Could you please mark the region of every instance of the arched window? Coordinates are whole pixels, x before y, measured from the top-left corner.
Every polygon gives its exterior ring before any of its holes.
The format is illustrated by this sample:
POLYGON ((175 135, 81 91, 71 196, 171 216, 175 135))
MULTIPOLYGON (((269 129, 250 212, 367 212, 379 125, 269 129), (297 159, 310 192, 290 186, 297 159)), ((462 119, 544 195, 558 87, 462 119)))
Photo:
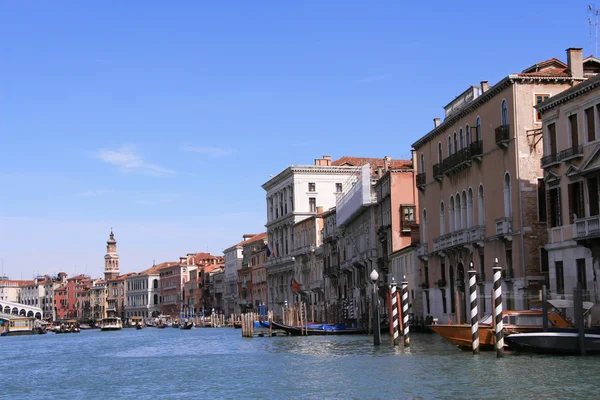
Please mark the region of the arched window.
POLYGON ((424 155, 422 152, 420 155, 420 173, 424 173, 425 171, 424 155))
POLYGON ((448 154, 449 156, 452 155, 452 140, 450 135, 448 138, 448 154))
POLYGON ((158 287, 158 279, 154 279, 153 282, 153 287, 154 289, 158 289, 159 285, 158 287))
POLYGON ((478 141, 482 140, 481 122, 480 117, 477 117, 476 124, 476 141, 478 141))
POLYGON ((510 175, 507 171, 504 176, 504 216, 507 217, 512 217, 512 212, 511 189, 511 184, 510 175))
POLYGON ((507 104, 506 100, 503 100, 502 103, 502 112, 501 110, 502 125, 504 126, 508 125, 508 113, 507 104))
POLYGON ((454 152, 457 152, 459 150, 458 147, 457 134, 458 133, 454 132, 453 137, 453 146, 454 152))
POLYGON ((445 215, 444 204, 442 200, 440 203, 440 235, 444 235, 445 233, 445 215))
POLYGON ((469 146, 470 146, 471 142, 472 142, 471 138, 471 134, 470 127, 467 123, 465 130, 466 132, 466 145, 469 146))
POLYGON ((455 226, 455 230, 459 230, 462 229, 462 223, 461 210, 462 212, 461 203, 461 198, 459 193, 457 193, 455 199, 455 226))
POLYGON ((467 191, 463 190, 461 200, 461 224, 463 229, 466 228, 470 227, 470 225, 468 225, 468 218, 467 203, 467 199, 466 192, 467 191))
POLYGON ((483 226, 485 223, 485 206, 484 189, 483 185, 479 185, 478 196, 478 224, 483 226))
POLYGON ((460 149, 463 149, 464 147, 464 137, 463 130, 464 129, 460 128, 459 133, 459 144, 460 149))
POLYGON ((467 201, 467 221, 468 227, 472 227, 474 225, 473 212, 473 192, 472 188, 468 188, 467 201))
POLYGON ((453 232, 455 229, 455 201, 453 196, 451 196, 449 202, 449 207, 448 211, 449 215, 449 232, 453 232))
POLYGON ((427 214, 426 209, 423 209, 422 218, 422 240, 424 244, 427 244, 427 214))
POLYGON ((158 296, 159 298, 158 294, 154 294, 153 299, 153 304, 158 304, 158 296))
POLYGON ((440 141, 438 144, 438 163, 441 163, 443 160, 443 156, 442 145, 440 141))

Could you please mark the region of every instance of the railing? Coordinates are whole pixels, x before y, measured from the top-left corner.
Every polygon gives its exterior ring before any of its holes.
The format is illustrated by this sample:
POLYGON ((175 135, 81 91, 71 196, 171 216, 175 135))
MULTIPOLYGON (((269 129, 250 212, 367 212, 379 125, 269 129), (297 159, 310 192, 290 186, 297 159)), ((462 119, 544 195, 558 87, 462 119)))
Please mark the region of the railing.
POLYGON ((541 158, 541 168, 544 168, 560 161, 560 157, 559 153, 553 153, 548 155, 541 158))
POLYGON ((502 125, 498 126, 495 130, 495 139, 497 145, 502 144, 508 142, 510 137, 510 126, 511 125, 507 124, 506 125, 502 125))
POLYGON ((495 220, 496 226, 496 235, 499 236, 503 236, 512 234, 512 218, 510 217, 503 217, 495 220))
POLYGON ((563 229, 562 225, 558 227, 550 228, 550 232, 549 239, 550 243, 562 243, 564 240, 563 229))
POLYGON ((475 242, 481 242, 485 240, 485 226, 474 226, 445 234, 433 239, 433 252, 439 252, 451 248, 471 244, 475 242))
POLYGON ((417 186, 425 186, 426 182, 426 173, 425 172, 417 174, 416 178, 416 182, 417 186))
POLYGON ((583 155, 583 145, 579 145, 577 146, 573 146, 567 149, 561 151, 559 157, 560 160, 565 160, 571 158, 577 157, 583 155))
POLYGON ((472 142, 469 146, 471 155, 471 157, 477 157, 482 155, 483 151, 483 144, 482 140, 478 140, 480 141, 476 141, 472 142))
POLYGON ((404 231, 410 231, 412 227, 416 226, 417 224, 418 223, 414 220, 402 220, 401 223, 401 230, 404 231))
POLYGON ((470 148, 466 147, 458 151, 445 159, 444 160, 442 166, 445 174, 460 166, 464 163, 467 163, 471 161, 471 157, 470 148))
POLYGON ((584 238, 592 236, 596 236, 600 235, 600 216, 594 216, 590 217, 577 219, 574 222, 575 231, 574 232, 574 239, 584 238))
POLYGON ((438 163, 433 165, 433 171, 434 179, 443 178, 444 171, 442 162, 438 163))

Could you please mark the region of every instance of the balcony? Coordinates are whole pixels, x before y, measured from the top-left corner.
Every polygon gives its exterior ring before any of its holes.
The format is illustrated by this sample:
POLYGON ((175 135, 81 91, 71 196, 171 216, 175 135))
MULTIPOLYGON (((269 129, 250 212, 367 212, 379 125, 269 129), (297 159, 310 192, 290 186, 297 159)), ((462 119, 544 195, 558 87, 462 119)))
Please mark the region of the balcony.
POLYGON ((502 239, 511 240, 513 232, 512 227, 512 217, 503 217, 495 220, 496 226, 496 236, 502 239))
POLYGON ((340 271, 340 269, 339 265, 329 265, 331 266, 326 267, 324 272, 326 276, 335 276, 339 275, 340 271))
POLYGON ((417 257, 422 260, 427 260, 428 256, 428 244, 426 243, 422 243, 417 246, 417 257))
POLYGON ((419 224, 414 220, 402 220, 401 223, 401 231, 410 233, 411 229, 419 224))
POLYGON ((447 250, 458 247, 476 245, 482 247, 485 239, 485 231, 484 226, 476 226, 467 228, 452 232, 433 239, 433 251, 436 253, 442 253, 447 250))
POLYGON ((577 146, 573 146, 567 149, 560 152, 559 157, 560 161, 563 162, 571 159, 578 158, 583 156, 583 148, 582 144, 577 146))
POLYGON ((495 130, 495 140, 497 145, 503 147, 507 147, 510 139, 510 125, 506 124, 507 125, 502 125, 498 126, 495 130))
POLYGON ((482 140, 477 141, 473 142, 469 145, 471 158, 480 161, 483 153, 483 144, 482 140))
POLYGON ((600 216, 586 217, 588 218, 575 219, 574 224, 575 229, 574 232, 574 240, 583 240, 600 237, 600 216))
POLYGON ((442 166, 443 170, 446 175, 450 176, 470 166, 471 162, 471 151, 470 147, 465 147, 443 160, 442 166))
POLYGON ((438 163, 433 165, 433 173, 434 179, 438 181, 439 182, 441 182, 443 179, 444 174, 443 167, 442 163, 438 163))
POLYGON ((558 153, 553 153, 548 155, 541 158, 541 168, 547 168, 553 165, 561 163, 560 162, 560 154, 558 153))
POLYGON ((424 173, 421 173, 417 174, 416 178, 416 182, 417 188, 421 189, 419 190, 424 190, 426 183, 426 173, 422 172, 424 173))

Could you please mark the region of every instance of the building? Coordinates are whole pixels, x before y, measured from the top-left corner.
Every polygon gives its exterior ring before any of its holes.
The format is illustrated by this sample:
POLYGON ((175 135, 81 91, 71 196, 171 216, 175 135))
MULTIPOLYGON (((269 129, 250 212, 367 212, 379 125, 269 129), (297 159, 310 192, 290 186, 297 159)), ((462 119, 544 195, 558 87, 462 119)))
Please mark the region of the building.
POLYGON ((189 259, 186 257, 180 257, 179 263, 172 265, 168 265, 160 268, 159 273, 161 313, 173 317, 178 318, 182 307, 186 300, 184 289, 185 282, 189 281, 190 275, 190 271, 198 269, 196 265, 189 265, 189 259))
POLYGON ((243 247, 244 243, 256 235, 254 234, 243 234, 243 241, 238 243, 235 245, 223 250, 225 263, 224 274, 224 311, 226 315, 230 315, 232 313, 236 313, 239 311, 238 298, 238 271, 242 268, 243 254, 243 247))
POLYGON ((207 289, 205 292, 205 298, 210 298, 210 302, 205 305, 205 312, 208 313, 210 308, 210 313, 215 312, 223 312, 224 308, 224 272, 225 266, 221 265, 211 270, 205 278, 206 283, 208 280, 207 289))
POLYGON ((34 281, 20 280, 11 280, 6 277, 2 277, 0 280, 0 301, 7 301, 17 303, 20 301, 21 295, 21 287, 33 285, 34 281))
POLYGON ((117 242, 114 237, 112 228, 107 242, 105 260, 104 279, 107 281, 115 279, 120 275, 119 264, 119 257, 117 253, 117 242))
POLYGON ((151 267, 136 274, 125 277, 126 296, 125 309, 125 318, 129 319, 132 317, 156 317, 161 314, 161 303, 160 270, 165 267, 171 266, 177 264, 177 262, 165 262, 151 267))
POLYGON ((78 275, 67 279, 66 280, 66 284, 55 291, 55 300, 57 311, 56 319, 60 319, 62 318, 67 319, 76 319, 78 315, 77 310, 77 287, 82 280, 89 280, 91 277, 84 275, 78 275))
POLYGON ((75 305, 76 313, 76 317, 81 321, 88 321, 93 319, 92 307, 91 298, 91 294, 90 289, 94 284, 94 280, 90 278, 85 278, 79 280, 75 282, 75 295, 76 301, 75 305))
POLYGON ((324 287, 324 321, 328 323, 336 323, 343 320, 342 301, 341 293, 342 293, 340 282, 341 277, 340 270, 340 255, 338 242, 337 219, 335 206, 322 214, 323 222, 323 232, 322 236, 323 244, 324 287))
POLYGON ((47 275, 36 277, 33 282, 30 283, 21 287, 20 300, 19 302, 26 305, 30 305, 38 307, 43 310, 43 319, 52 321, 56 319, 56 313, 54 297, 54 291, 62 286, 66 283, 66 273, 62 272, 54 277, 47 275))
POLYGON ((471 262, 477 272, 480 291, 481 313, 491 310, 492 268, 495 258, 504 271, 504 300, 508 309, 529 308, 529 300, 537 299, 541 285, 546 279, 544 254, 547 232, 540 209, 545 208, 543 197, 538 199, 538 188, 543 179, 540 163, 542 152, 541 119, 534 106, 584 80, 581 51, 577 49, 568 49, 568 65, 555 58, 535 64, 519 73, 506 76, 491 88, 485 80, 479 85, 470 87, 446 106, 444 122, 435 117, 433 129, 413 144, 418 162, 416 182, 419 193, 421 243, 417 250, 422 270, 429 275, 423 282, 436 283, 425 290, 431 304, 431 314, 442 322, 466 322, 468 303, 465 294, 468 272, 471 262))
MULTIPOLYGON (((553 96, 536 107, 541 116, 543 129, 544 156, 541 160, 541 164, 544 169, 544 179, 540 182, 539 193, 542 203, 539 210, 539 218, 548 226, 548 242, 545 247, 547 260, 544 266, 544 272, 549 272, 549 285, 552 297, 570 296, 579 282, 585 293, 585 301, 600 302, 599 282, 596 278, 600 273, 599 259, 600 253, 600 196, 599 188, 600 164, 600 74, 561 93, 553 96)), ((598 323, 600 312, 592 308, 593 323, 598 323)), ((586 67, 576 71, 577 76, 585 73, 586 67)))
POLYGON ((303 165, 289 166, 261 186, 266 191, 267 213, 268 258, 264 265, 267 271, 267 276, 269 291, 269 306, 277 315, 281 315, 281 309, 287 302, 291 304, 295 297, 290 284, 295 275, 294 268, 295 264, 292 255, 294 239, 294 224, 317 214, 317 207, 327 210, 335 205, 336 197, 341 194, 356 181, 359 167, 365 163, 365 159, 359 159, 351 157, 344 157, 332 162, 331 156, 325 156, 321 159, 316 159, 314 165, 303 165))
MULTIPOLYGON (((237 289, 238 297, 238 308, 241 313, 252 311, 258 311, 260 306, 264 304, 266 306, 267 302, 260 301, 258 297, 254 297, 256 293, 254 286, 254 278, 259 276, 256 270, 260 268, 264 273, 264 258, 266 255, 266 242, 267 234, 264 232, 259 234, 255 235, 241 243, 242 249, 242 260, 241 267, 238 271, 237 281, 238 285, 237 289)), ((260 300, 264 300, 264 296, 260 296, 260 300)))
POLYGON ((91 314, 90 318, 97 321, 107 317, 108 315, 108 290, 107 281, 103 280, 98 280, 93 282, 93 285, 89 289, 89 299, 91 310, 91 314))

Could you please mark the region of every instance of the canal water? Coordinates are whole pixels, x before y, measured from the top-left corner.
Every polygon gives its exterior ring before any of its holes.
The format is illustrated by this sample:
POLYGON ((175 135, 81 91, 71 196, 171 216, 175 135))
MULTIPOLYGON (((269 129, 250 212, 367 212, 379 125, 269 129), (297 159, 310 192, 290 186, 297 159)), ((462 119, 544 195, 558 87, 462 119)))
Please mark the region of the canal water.
POLYGON ((146 328, 142 330, 126 329, 114 332, 84 331, 78 334, 54 334, 1 338, 0 397, 8 399, 72 399, 87 398, 162 399, 239 399, 243 398, 266 399, 495 399, 600 398, 600 357, 558 357, 508 354, 504 359, 496 359, 494 352, 477 356, 458 350, 435 334, 413 334, 410 351, 394 350, 384 335, 382 347, 374 348, 370 336, 241 338, 241 330, 200 328, 190 330, 146 328))

